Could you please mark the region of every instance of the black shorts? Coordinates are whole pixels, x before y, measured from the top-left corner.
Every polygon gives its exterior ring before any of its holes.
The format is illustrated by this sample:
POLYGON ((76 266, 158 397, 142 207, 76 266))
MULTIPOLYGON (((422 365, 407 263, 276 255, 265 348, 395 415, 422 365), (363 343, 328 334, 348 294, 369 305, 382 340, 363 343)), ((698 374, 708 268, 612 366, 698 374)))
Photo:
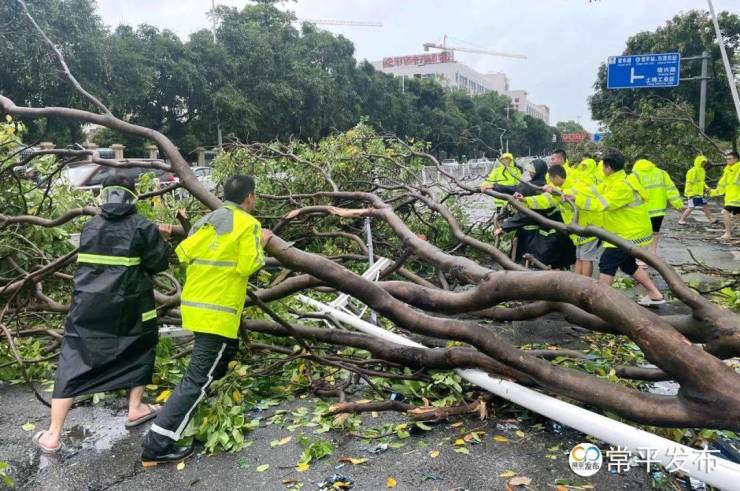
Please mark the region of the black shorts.
POLYGON ((738 206, 725 206, 724 209, 734 216, 735 215, 740 214, 740 207, 738 206))
POLYGON ((665 216, 655 216, 650 218, 652 226, 652 231, 655 233, 659 232, 661 228, 664 217, 665 216))
POLYGON ((619 248, 609 247, 604 249, 599 262, 599 272, 606 275, 615 276, 618 268, 627 275, 631 276, 637 271, 638 267, 635 258, 625 251, 619 248))

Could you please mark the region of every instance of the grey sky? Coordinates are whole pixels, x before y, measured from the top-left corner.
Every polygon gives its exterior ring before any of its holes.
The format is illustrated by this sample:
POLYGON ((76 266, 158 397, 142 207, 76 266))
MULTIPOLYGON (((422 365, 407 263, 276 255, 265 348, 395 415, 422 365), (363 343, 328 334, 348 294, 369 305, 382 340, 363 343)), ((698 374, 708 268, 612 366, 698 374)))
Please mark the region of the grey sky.
MULTIPOLYGON (((481 71, 504 71, 509 75, 512 89, 525 89, 534 102, 547 104, 551 109, 551 124, 563 120, 578 120, 592 132, 598 126, 591 120, 586 100, 591 93, 598 65, 609 56, 621 53, 627 38, 636 32, 654 29, 679 12, 708 6, 704 0, 603 0, 592 3, 585 0, 300 0, 285 3, 283 8, 295 11, 298 17, 307 18, 376 21, 382 22, 383 28, 321 26, 326 29, 345 36, 355 43, 357 59, 378 60, 386 56, 421 53, 423 42, 438 42, 447 33, 450 45, 469 46, 526 54, 528 60, 520 60, 464 53, 456 53, 456 59, 481 71)), ((189 33, 209 25, 206 14, 211 6, 211 0, 98 0, 100 14, 108 25, 147 23, 172 30, 185 39, 189 33)), ((740 13, 740 0, 714 0, 715 9, 740 13)), ((219 0, 215 3, 240 7, 246 4, 246 0, 219 0)))

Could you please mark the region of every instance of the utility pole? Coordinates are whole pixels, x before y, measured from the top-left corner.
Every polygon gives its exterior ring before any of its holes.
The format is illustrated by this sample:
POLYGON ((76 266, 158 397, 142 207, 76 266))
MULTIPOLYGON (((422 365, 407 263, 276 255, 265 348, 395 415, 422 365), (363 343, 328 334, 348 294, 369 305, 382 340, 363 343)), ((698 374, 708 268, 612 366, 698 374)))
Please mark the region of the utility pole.
POLYGON ((707 0, 709 7, 715 30, 717 41, 719 45, 725 70, 737 115, 739 123, 740 121, 740 96, 739 98, 735 79, 729 61, 726 50, 725 44, 712 3, 712 0, 707 0))
MULTIPOLYGON (((217 139, 219 148, 223 147, 222 130, 220 124, 220 117, 218 107, 216 107, 217 131, 217 139)), ((212 0, 212 27, 213 41, 215 45, 217 42, 216 31, 215 0, 212 0)))
POLYGON ((699 56, 685 57, 681 60, 682 62, 689 61, 702 60, 701 73, 699 77, 690 77, 680 78, 680 81, 685 81, 700 80, 700 93, 699 116, 699 127, 702 132, 705 132, 706 101, 707 94, 708 74, 708 62, 711 58, 709 52, 705 51, 699 56))
POLYGON ((699 125, 700 130, 703 134, 705 130, 706 102, 707 90, 708 66, 709 52, 705 51, 702 54, 700 90, 700 102, 699 125))

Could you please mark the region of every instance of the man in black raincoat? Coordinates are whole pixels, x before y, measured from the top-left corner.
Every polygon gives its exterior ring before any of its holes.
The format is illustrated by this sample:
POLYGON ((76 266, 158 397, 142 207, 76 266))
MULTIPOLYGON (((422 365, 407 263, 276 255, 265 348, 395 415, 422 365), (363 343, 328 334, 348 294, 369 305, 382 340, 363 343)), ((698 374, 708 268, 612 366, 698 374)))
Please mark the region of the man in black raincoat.
POLYGON ((43 452, 54 453, 61 448, 60 433, 75 396, 121 389, 130 389, 127 427, 135 426, 155 417, 158 408, 141 403, 145 385, 151 382, 158 336, 152 279, 152 275, 167 269, 170 249, 163 239, 157 226, 137 214, 134 203, 136 199, 134 182, 126 176, 112 175, 103 183, 101 213, 88 221, 82 230, 78 258, 79 265, 74 275, 72 301, 67 318, 52 400, 50 429, 35 434, 34 441, 43 452))

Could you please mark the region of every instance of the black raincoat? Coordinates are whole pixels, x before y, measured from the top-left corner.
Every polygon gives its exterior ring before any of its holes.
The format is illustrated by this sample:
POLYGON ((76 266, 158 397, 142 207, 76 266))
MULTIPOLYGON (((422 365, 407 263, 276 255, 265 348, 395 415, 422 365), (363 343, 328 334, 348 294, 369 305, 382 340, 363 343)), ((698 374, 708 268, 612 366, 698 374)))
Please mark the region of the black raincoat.
MULTIPOLYGON (((522 262, 524 253, 531 253, 531 246, 532 242, 537 236, 539 228, 538 223, 529 217, 521 213, 517 212, 515 215, 505 220, 502 225, 502 229, 507 232, 512 230, 516 230, 515 235, 517 239, 517 246, 515 258, 515 262, 522 262)), ((524 196, 531 196, 539 194, 541 192, 525 183, 521 183, 512 186, 500 185, 494 185, 494 190, 503 193, 512 195, 518 192, 524 196)), ((537 159, 531 163, 535 172, 528 183, 541 187, 546 183, 547 164, 542 159, 537 159)), ((546 216, 554 210, 550 209, 548 210, 536 210, 546 216)))
POLYGON ((53 398, 66 398, 88 393, 102 392, 148 384, 151 380, 158 337, 152 279, 152 275, 167 268, 170 251, 155 225, 136 213, 135 205, 126 202, 112 203, 103 204, 101 213, 90 219, 84 227, 80 238, 79 259, 80 263, 75 273, 72 301, 65 325, 65 330, 53 394, 53 398), (123 265, 109 264, 122 261, 129 261, 136 264, 123 265))
MULTIPOLYGON (((502 229, 507 231, 516 229, 517 247, 515 261, 521 262, 524 254, 529 253, 546 265, 554 269, 567 268, 575 262, 575 247, 569 237, 551 228, 542 226, 526 215, 518 213, 503 222, 502 229)), ((537 195, 541 192, 523 183, 515 186, 494 185, 494 190, 509 194, 520 193, 525 196, 537 195)), ((543 160, 537 159, 532 162, 535 172, 530 182, 540 187, 546 184, 547 165, 543 160)), ((562 217, 557 207, 536 211, 551 220, 562 222, 562 217)))

